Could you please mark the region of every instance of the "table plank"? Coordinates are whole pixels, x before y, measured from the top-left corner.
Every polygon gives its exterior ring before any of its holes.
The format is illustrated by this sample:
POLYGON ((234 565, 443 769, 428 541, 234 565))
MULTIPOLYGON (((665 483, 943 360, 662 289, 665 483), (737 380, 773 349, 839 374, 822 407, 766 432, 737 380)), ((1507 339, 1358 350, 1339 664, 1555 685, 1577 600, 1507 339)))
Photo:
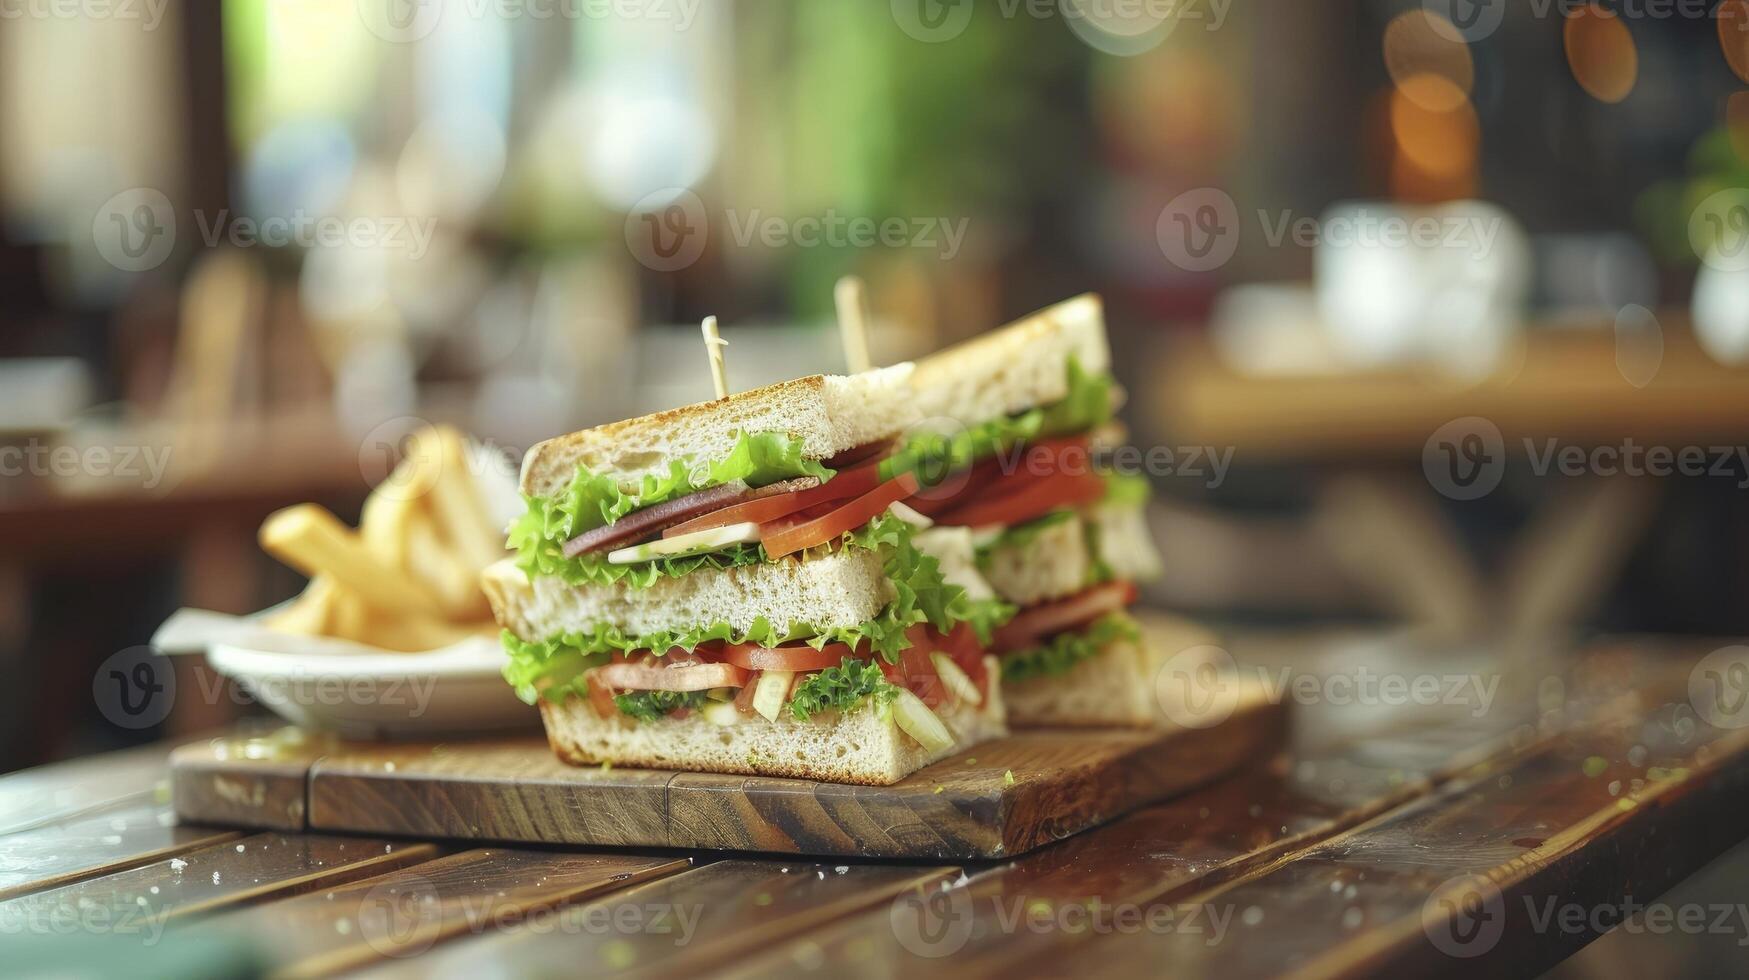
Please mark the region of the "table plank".
POLYGON ((512 963, 522 975, 560 975, 610 970, 617 976, 696 976, 709 973, 782 939, 803 935, 854 912, 888 902, 905 890, 925 887, 960 874, 960 869, 881 864, 729 859, 649 882, 565 911, 553 929, 538 935, 524 929, 491 938, 458 943, 430 955, 371 972, 373 980, 439 975, 479 976, 512 963))
POLYGON ((93 815, 117 804, 137 804, 161 798, 168 792, 166 762, 171 749, 167 743, 114 752, 88 758, 34 767, 0 777, 0 836, 93 815))
POLYGON ((357 838, 263 834, 192 850, 174 858, 0 903, 0 932, 51 934, 66 922, 83 926, 89 931, 144 936, 154 942, 169 922, 249 903, 287 897, 394 870, 438 855, 436 846, 357 838))
POLYGON ((0 901, 163 860, 240 836, 236 831, 177 825, 168 803, 147 802, 106 810, 104 814, 29 830, 0 837, 0 901))
POLYGON ((1102 937, 1072 960, 1081 969, 1096 961, 1099 973, 1117 976, 1163 962, 1182 964, 1186 973, 1229 978, 1278 974, 1289 969, 1306 976, 1415 975, 1486 971, 1532 976, 1595 937, 1589 926, 1571 931, 1536 924, 1549 908, 1573 902, 1587 909, 1619 903, 1627 893, 1645 902, 1742 838, 1740 814, 1749 801, 1749 731, 1723 733, 1696 725, 1680 704, 1651 708, 1639 723, 1598 726, 1558 737, 1552 745, 1496 770, 1484 769, 1222 890, 1183 900, 1229 922, 1231 932, 1212 941, 1178 932, 1102 937))
POLYGON ((686 869, 690 863, 685 858, 598 854, 569 854, 549 851, 484 849, 461 852, 388 874, 209 919, 190 928, 200 933, 251 934, 276 962, 275 975, 288 977, 319 976, 380 962, 418 956, 443 940, 550 920, 571 903, 686 869))

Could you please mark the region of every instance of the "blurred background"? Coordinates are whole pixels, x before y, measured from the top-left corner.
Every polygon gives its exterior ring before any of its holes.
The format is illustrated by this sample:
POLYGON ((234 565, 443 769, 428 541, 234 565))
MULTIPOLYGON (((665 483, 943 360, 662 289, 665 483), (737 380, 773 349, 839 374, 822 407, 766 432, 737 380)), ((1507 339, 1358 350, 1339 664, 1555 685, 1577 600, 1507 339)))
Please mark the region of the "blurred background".
MULTIPOLYGON (((178 606, 246 613, 287 599, 303 580, 259 553, 254 531, 273 508, 314 499, 350 520, 417 420, 453 422, 513 458, 541 437, 710 396, 698 318, 721 317, 734 387, 845 367, 833 316, 833 282, 851 272, 867 280, 876 361, 900 361, 1087 290, 1104 295, 1131 432, 1157 491, 1151 520, 1171 569, 1148 598, 1223 625, 1394 624, 1521 637, 1605 630, 1732 636, 1749 625, 1749 0, 1660 4, 1375 0, 1252 3, 981 0, 132 0, 9 6, 0 28, 0 771, 219 724, 250 709, 239 698, 181 698, 168 720, 133 731, 102 717, 88 693, 105 659, 139 645, 178 606)), ((178 684, 223 684, 187 662, 178 684)))

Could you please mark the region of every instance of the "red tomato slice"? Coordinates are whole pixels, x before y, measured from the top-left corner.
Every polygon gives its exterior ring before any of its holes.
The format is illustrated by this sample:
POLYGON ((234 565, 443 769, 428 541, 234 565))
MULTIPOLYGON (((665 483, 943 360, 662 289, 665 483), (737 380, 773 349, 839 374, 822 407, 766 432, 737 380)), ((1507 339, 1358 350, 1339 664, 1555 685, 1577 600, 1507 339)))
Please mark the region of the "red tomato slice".
POLYGON ((816 671, 837 666, 847 657, 854 658, 858 655, 848 644, 832 643, 819 650, 805 644, 790 644, 773 648, 762 647, 755 644, 730 645, 723 651, 723 661, 750 670, 816 671))
POLYGON ((617 690, 634 690, 643 691, 658 690, 684 692, 699 691, 725 687, 740 687, 747 683, 748 670, 728 663, 698 664, 680 667, 649 666, 629 663, 611 663, 595 669, 591 676, 602 684, 617 690))
POLYGON ((1134 602, 1137 595, 1134 585, 1128 582, 1113 582, 1100 585, 1064 599, 1023 609, 1011 620, 996 631, 991 648, 1001 652, 1014 652, 1034 648, 1040 640, 1085 624, 1106 614, 1120 610, 1134 602))
POLYGON ((865 494, 879 485, 878 461, 839 472, 833 479, 810 489, 781 493, 744 501, 700 516, 666 529, 662 536, 666 538, 742 522, 769 523, 818 505, 865 494))
POLYGON ((591 672, 586 679, 586 683, 589 699, 598 716, 604 719, 610 719, 619 714, 617 706, 613 699, 612 692, 591 672))
POLYGON ((779 523, 761 527, 762 543, 770 557, 778 558, 833 541, 845 533, 863 526, 894 503, 914 494, 918 488, 916 478, 910 474, 903 474, 820 517, 798 523, 779 523))
POLYGON ((922 488, 907 504, 927 516, 943 513, 976 499, 989 487, 1002 478, 1001 459, 993 456, 964 471, 951 475, 934 486, 922 488))
POLYGON ((1105 491, 1104 483, 1097 475, 1060 473, 1044 477, 1032 478, 1012 490, 968 503, 937 516, 939 523, 958 526, 1015 525, 1040 517, 1060 508, 1091 503, 1101 498, 1105 491))

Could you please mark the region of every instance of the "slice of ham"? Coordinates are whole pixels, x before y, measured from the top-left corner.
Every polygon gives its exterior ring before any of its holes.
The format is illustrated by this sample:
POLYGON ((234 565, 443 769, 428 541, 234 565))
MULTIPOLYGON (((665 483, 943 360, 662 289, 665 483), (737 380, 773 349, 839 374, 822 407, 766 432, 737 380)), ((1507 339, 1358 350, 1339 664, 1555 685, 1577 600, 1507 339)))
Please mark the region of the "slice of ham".
POLYGON ((749 674, 747 670, 727 663, 689 664, 681 666, 653 666, 629 662, 608 664, 595 669, 592 678, 612 690, 663 691, 689 692, 746 685, 749 674))
POLYGON ((611 524, 590 530, 573 538, 563 546, 563 555, 568 558, 635 542, 659 533, 669 527, 744 499, 751 493, 742 483, 732 483, 699 491, 628 514, 611 524))
POLYGON ((1118 581, 1099 585, 1064 599, 1032 606, 1022 610, 1011 620, 998 629, 993 638, 992 649, 1002 653, 1018 652, 1034 648, 1047 638, 1085 625, 1102 616, 1122 609, 1136 601, 1137 593, 1133 583, 1118 581))

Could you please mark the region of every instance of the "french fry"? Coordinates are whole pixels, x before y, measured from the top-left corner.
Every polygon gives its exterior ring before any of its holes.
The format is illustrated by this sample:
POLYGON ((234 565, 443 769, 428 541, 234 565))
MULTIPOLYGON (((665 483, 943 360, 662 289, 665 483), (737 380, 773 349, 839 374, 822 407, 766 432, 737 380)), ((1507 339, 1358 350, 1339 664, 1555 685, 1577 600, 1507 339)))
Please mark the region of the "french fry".
POLYGON ((328 634, 337 638, 373 645, 375 615, 362 597, 343 588, 337 588, 331 603, 331 611, 328 634))
POLYGON ((440 470, 430 488, 430 510, 436 517, 443 536, 460 556, 477 572, 503 556, 503 535, 493 527, 472 474, 464 438, 457 430, 446 425, 422 430, 413 437, 411 448, 413 454, 423 459, 435 459, 440 470))
POLYGON ((494 627, 489 623, 455 624, 422 617, 393 616, 372 612, 363 635, 355 639, 359 642, 398 652, 421 652, 444 648, 476 634, 484 634, 494 627))
POLYGON ((432 519, 423 511, 411 515, 403 530, 407 572, 425 584, 442 602, 449 619, 459 621, 483 619, 490 615, 489 607, 478 585, 478 573, 440 539, 432 519))
MULTIPOLYGON (((382 562, 397 569, 408 569, 407 541, 409 525, 420 509, 419 499, 383 489, 395 485, 393 477, 367 497, 361 513, 359 533, 367 549, 382 562)), ((396 469, 412 465, 411 459, 403 461, 396 469)))
POLYGON ((263 625, 276 630, 307 635, 322 635, 330 632, 333 603, 335 592, 332 581, 323 575, 310 580, 305 590, 284 609, 262 620, 263 625))
POLYGON ((313 577, 324 574, 371 606, 385 612, 442 618, 444 605, 429 590, 373 555, 354 532, 339 522, 331 513, 316 504, 300 504, 273 513, 263 524, 258 537, 263 548, 283 562, 313 577))

